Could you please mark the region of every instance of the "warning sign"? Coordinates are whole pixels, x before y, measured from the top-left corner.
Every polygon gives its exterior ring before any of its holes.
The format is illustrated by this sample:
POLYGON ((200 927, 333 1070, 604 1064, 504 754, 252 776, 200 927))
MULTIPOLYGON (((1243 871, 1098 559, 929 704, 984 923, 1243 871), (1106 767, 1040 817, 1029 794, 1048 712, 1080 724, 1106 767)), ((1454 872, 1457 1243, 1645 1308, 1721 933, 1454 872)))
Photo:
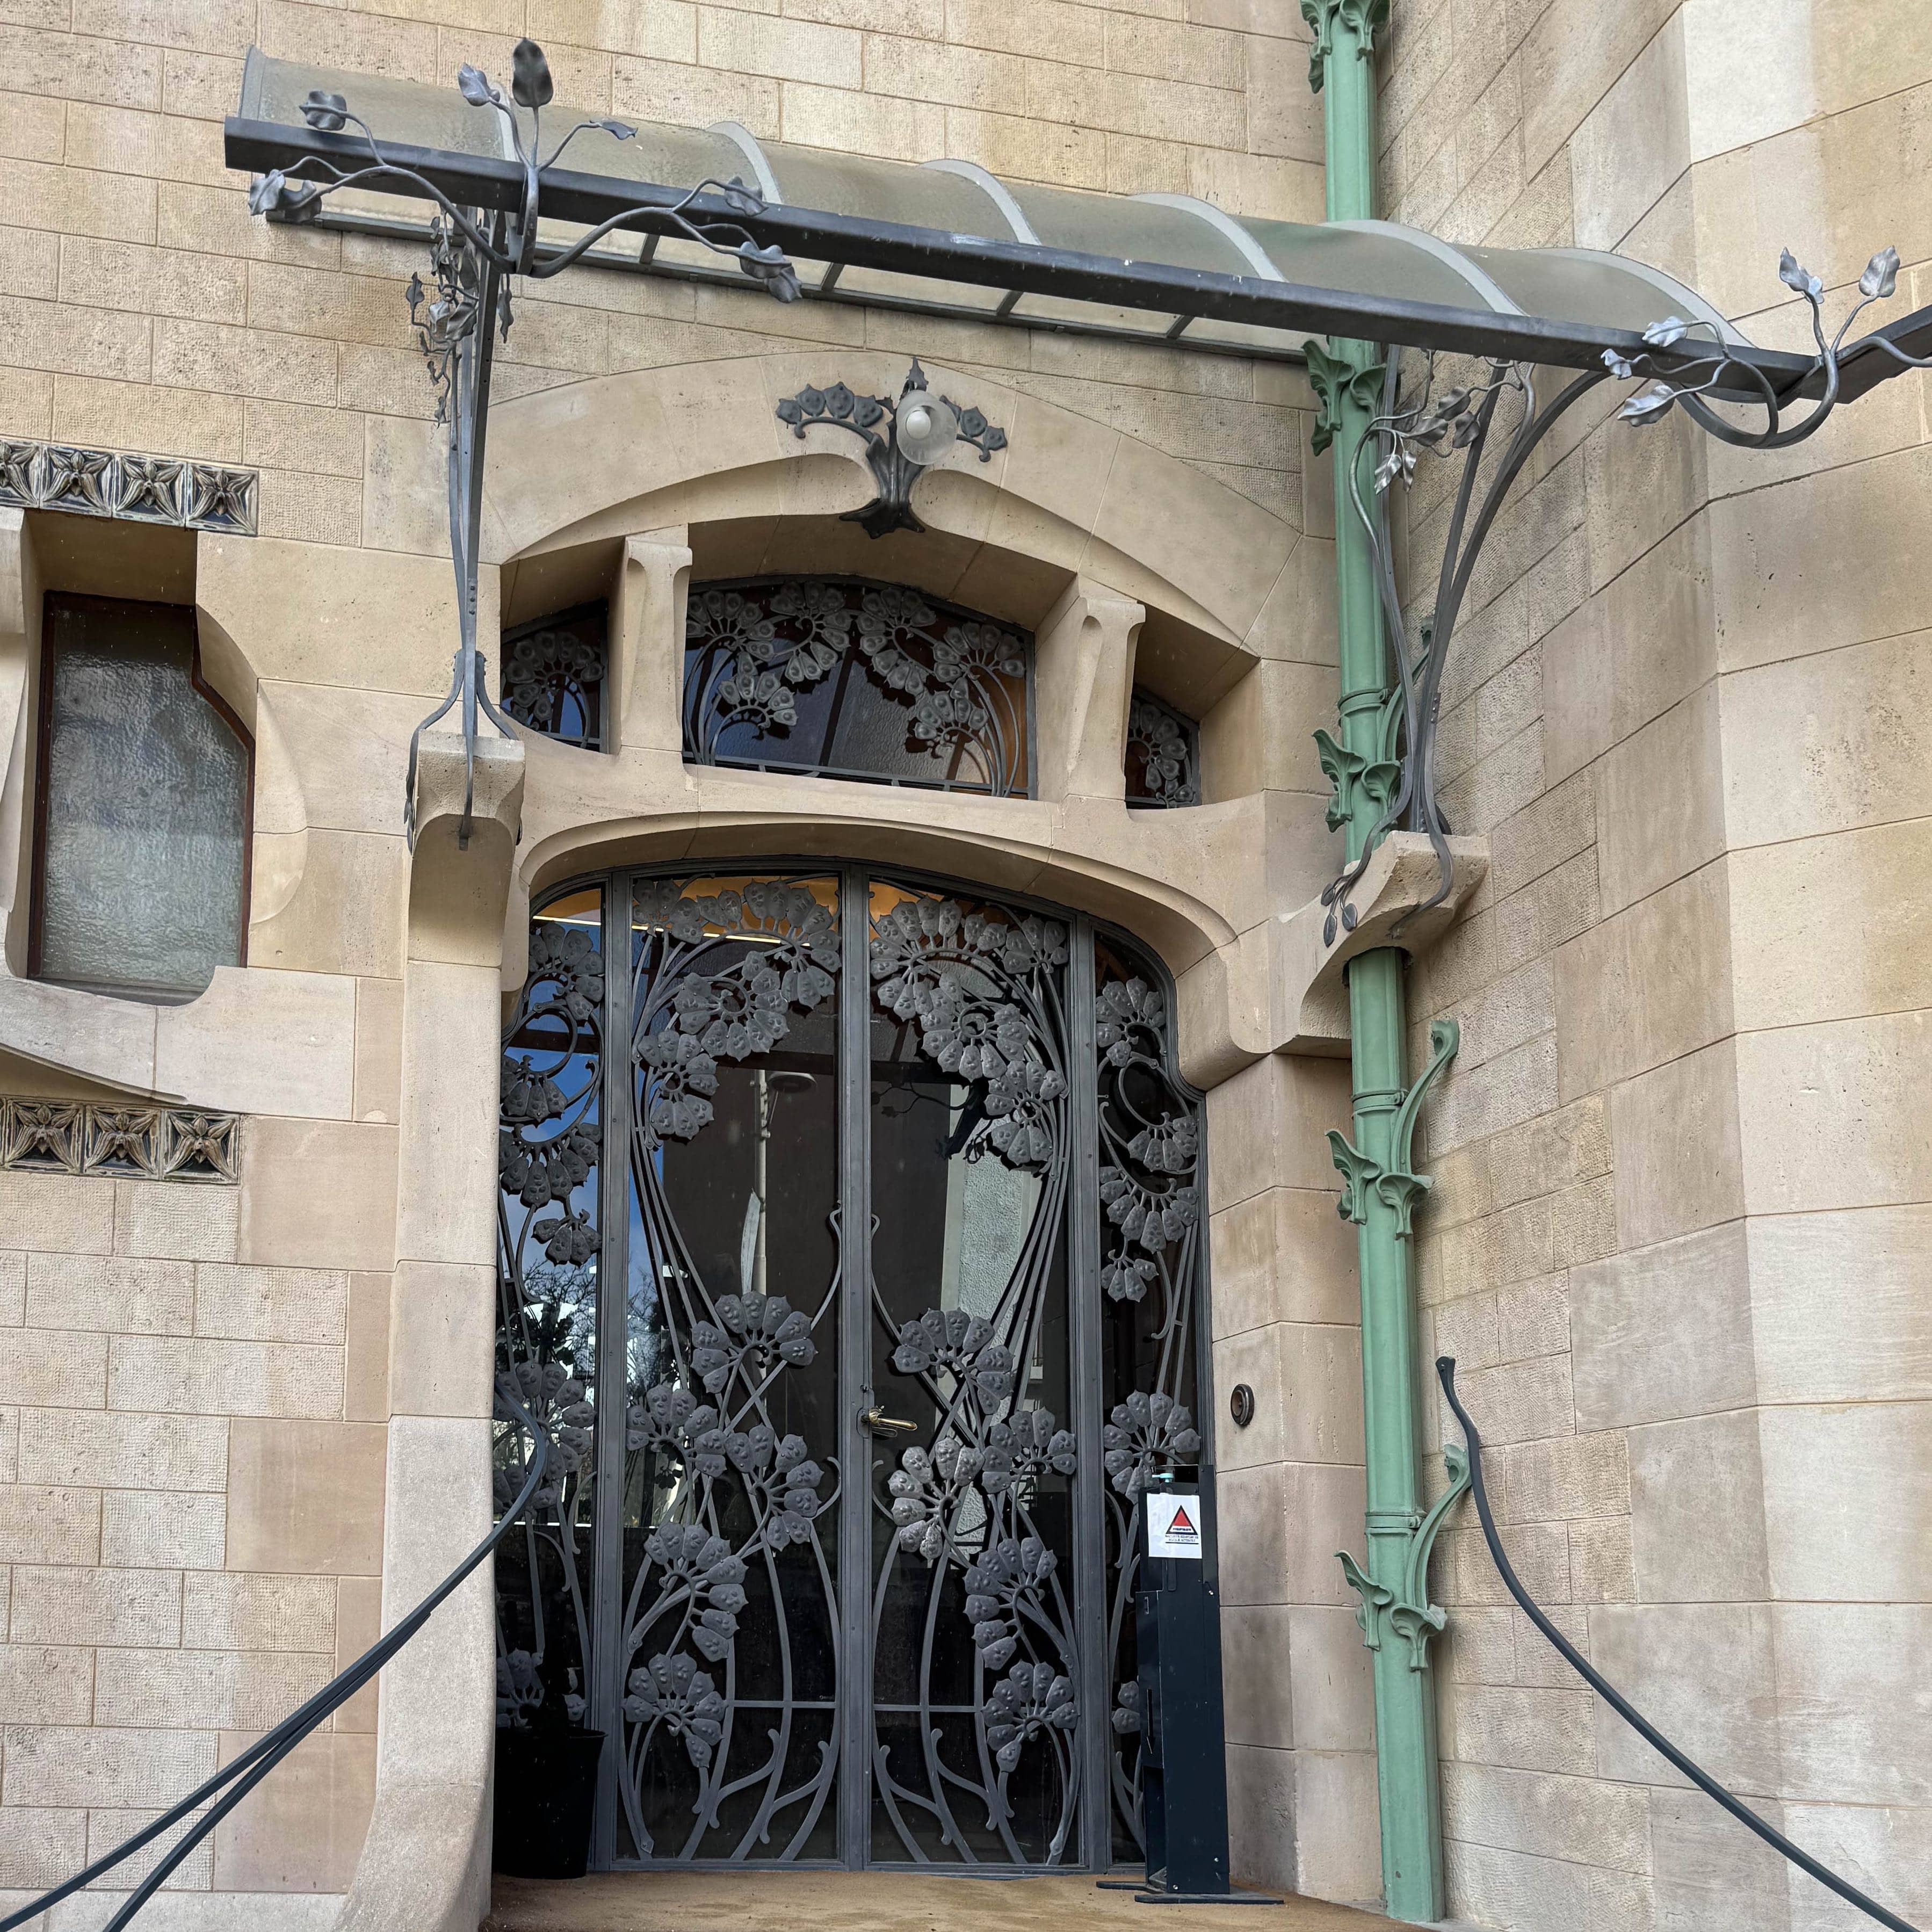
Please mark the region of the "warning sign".
POLYGON ((1148 1515, 1148 1555, 1155 1558, 1200 1559, 1203 1552, 1199 1525, 1200 1498, 1194 1493, 1152 1492, 1146 1498, 1148 1515))

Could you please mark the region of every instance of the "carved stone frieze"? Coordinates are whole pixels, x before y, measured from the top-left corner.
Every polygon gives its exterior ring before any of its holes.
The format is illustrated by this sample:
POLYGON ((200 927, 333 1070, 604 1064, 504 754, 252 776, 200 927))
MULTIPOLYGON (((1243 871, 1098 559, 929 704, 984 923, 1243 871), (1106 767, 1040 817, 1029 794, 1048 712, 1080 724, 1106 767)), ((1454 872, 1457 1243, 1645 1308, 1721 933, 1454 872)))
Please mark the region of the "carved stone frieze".
POLYGON ((257 534, 258 472, 175 458, 94 450, 40 442, 0 440, 0 505, 166 524, 240 535, 257 534))
POLYGON ((234 1184, 237 1180, 238 1115, 185 1108, 9 1098, 0 1100, 0 1170, 119 1175, 155 1179, 234 1184))

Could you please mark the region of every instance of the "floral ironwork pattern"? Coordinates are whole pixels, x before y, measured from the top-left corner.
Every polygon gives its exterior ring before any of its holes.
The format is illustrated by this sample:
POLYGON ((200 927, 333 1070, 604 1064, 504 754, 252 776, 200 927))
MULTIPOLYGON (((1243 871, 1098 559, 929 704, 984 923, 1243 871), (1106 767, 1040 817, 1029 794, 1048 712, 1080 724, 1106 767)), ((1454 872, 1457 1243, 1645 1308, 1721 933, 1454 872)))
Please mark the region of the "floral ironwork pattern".
POLYGON ((638 880, 632 884, 630 1017, 633 1097, 630 1138, 634 1226, 626 1486, 651 1529, 634 1559, 627 1553, 620 1628, 622 1728, 620 1854, 641 1859, 789 1859, 801 1855, 826 1814, 837 1780, 836 1515, 838 1476, 784 1420, 796 1394, 788 1384, 819 1358, 821 1325, 836 1319, 838 1271, 808 1310, 752 1286, 754 1246, 749 1222, 738 1292, 721 1292, 682 1225, 668 1157, 712 1126, 726 1066, 746 1066, 765 1094, 764 1061, 800 1021, 834 1000, 841 963, 836 916, 806 884, 756 878, 711 891, 687 880, 638 880), (752 1652, 740 1645, 747 1618, 759 1632, 752 1652))
POLYGON ((1110 1753, 1114 1852, 1118 1858, 1135 1856, 1143 1842, 1139 1756, 1140 1714, 1133 1594, 1138 1570, 1140 1514, 1148 1484, 1162 1470, 1198 1464, 1204 1448, 1195 1422, 1204 1273, 1199 1105, 1172 1070, 1170 1001, 1154 969, 1120 942, 1096 944, 1095 1062, 1100 1138, 1101 1286, 1108 1313, 1102 1344, 1102 1384, 1112 1403, 1103 1431, 1108 1641, 1113 1688, 1110 1753))
POLYGON ((688 604, 683 724, 685 757, 694 761, 899 782, 1011 796, 1028 791, 1028 691, 1031 673, 1031 641, 1012 628, 913 590, 829 578, 719 584, 694 589, 688 604))
POLYGON ((916 1382, 934 1416, 932 1439, 904 1450, 874 1504, 892 1527, 874 1588, 874 1654, 904 1659, 910 1682, 874 1683, 882 1726, 874 1754, 874 1792, 898 1849, 875 1856, 1052 1865, 1078 1853, 1079 1652, 1070 1577, 1063 1569, 1064 1504, 1078 1471, 1076 1439, 1029 1390, 1051 1298, 1065 1292, 1055 1274, 1071 1162, 1064 983, 1070 935, 1053 920, 911 894, 874 917, 869 963, 877 1009, 915 1030, 926 1059, 964 1092, 946 1155, 968 1163, 988 1158, 1036 1181, 1029 1220, 1005 1283, 982 1314, 950 1306, 898 1322, 875 1282, 873 1303, 892 1371, 916 1382), (972 1644, 969 1706, 962 1708, 942 1687, 956 1632, 972 1644), (1028 1780, 1024 1816, 1014 1787, 1028 1780))
POLYGON ((580 1725, 584 1720, 594 1660, 590 1564, 593 1522, 598 1235, 596 1174, 602 1161, 601 1088, 604 982, 599 893, 534 923, 527 979, 504 1036, 499 1131, 499 1276, 494 1480, 500 1510, 522 1488, 536 1445, 512 1405, 519 1404, 552 1435, 554 1455, 544 1484, 497 1561, 497 1701, 500 1724, 580 1725))
POLYGON ((1130 700, 1125 750, 1126 796, 1129 806, 1180 807, 1199 804, 1201 794, 1197 728, 1192 721, 1138 686, 1130 700))
POLYGON ((508 631, 503 635, 501 664, 503 709, 512 718, 544 735, 583 749, 602 749, 603 700, 608 669, 608 607, 600 603, 574 608, 508 631))

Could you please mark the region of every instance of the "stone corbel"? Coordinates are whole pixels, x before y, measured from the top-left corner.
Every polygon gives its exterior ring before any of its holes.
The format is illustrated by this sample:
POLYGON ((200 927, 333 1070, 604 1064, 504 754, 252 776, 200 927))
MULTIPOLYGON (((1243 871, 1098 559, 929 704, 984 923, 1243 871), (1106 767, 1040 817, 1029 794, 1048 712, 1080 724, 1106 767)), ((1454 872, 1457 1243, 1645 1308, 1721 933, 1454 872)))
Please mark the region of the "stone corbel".
POLYGON ((482 737, 476 746, 471 831, 466 848, 458 842, 466 782, 464 740, 459 733, 439 730, 426 733, 419 743, 414 802, 417 836, 411 866, 408 949, 410 958, 496 966, 500 958, 503 915, 520 824, 526 754, 520 740, 498 737, 482 737))
POLYGON ((1353 928, 1328 933, 1330 910, 1317 898, 1280 922, 1276 965, 1284 1046, 1288 1050, 1320 1053, 1346 1050, 1348 1034, 1346 968, 1351 959, 1370 950, 1394 944, 1414 955, 1428 951, 1453 922, 1487 872, 1489 842, 1483 837, 1455 837, 1448 841, 1454 861, 1449 896, 1424 912, 1417 910, 1436 891, 1441 879, 1436 858, 1426 835, 1393 832, 1384 838, 1349 898, 1358 916, 1353 928))
POLYGON ((680 756, 683 738, 681 715, 686 605, 692 556, 682 527, 626 538, 612 612, 610 658, 616 689, 606 694, 614 739, 605 748, 614 752, 647 751, 680 756))
POLYGON ((1035 686, 1037 796, 1054 803, 1076 797, 1124 802, 1125 743, 1137 640, 1146 612, 1142 603, 1080 577, 1070 586, 1037 632, 1035 686))

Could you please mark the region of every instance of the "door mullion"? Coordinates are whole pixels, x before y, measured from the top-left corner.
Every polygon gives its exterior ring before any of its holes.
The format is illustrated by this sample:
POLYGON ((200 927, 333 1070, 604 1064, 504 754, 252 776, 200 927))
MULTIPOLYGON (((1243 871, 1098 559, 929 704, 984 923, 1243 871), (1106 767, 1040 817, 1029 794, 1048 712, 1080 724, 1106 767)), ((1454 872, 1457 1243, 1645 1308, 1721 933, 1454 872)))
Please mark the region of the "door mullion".
POLYGON ((1106 1654, 1108 1609, 1102 1482, 1103 1410, 1098 1171, 1098 1099, 1094 1074, 1095 982, 1093 922, 1083 916, 1074 920, 1069 967, 1067 1076, 1071 1087, 1069 1256, 1070 1334, 1074 1432, 1079 1454, 1074 1499, 1075 1628, 1083 1634, 1079 1648, 1080 1760, 1082 1764, 1081 1840, 1084 1862, 1092 1869, 1105 1870, 1112 1862, 1109 1736, 1111 1658, 1106 1654))
POLYGON ((600 1240, 598 1280, 595 1516, 593 1522, 592 1667, 588 1689, 590 1725, 604 1733, 593 1829, 592 1868, 609 1869, 615 1860, 622 1748, 620 1630, 627 1400, 628 1180, 630 1138, 630 877, 620 872, 606 886, 602 929, 604 982, 601 1078, 600 1240))
POLYGON ((859 868, 846 868, 841 874, 842 984, 839 1012, 839 1114, 841 1300, 838 1333, 840 1354, 838 1442, 842 1472, 838 1573, 842 1632, 838 1666, 841 1742, 839 1856, 850 1869, 868 1863, 871 1812, 872 1676, 872 1509, 870 1440, 858 1418, 871 1398, 871 1304, 869 880, 859 868))

